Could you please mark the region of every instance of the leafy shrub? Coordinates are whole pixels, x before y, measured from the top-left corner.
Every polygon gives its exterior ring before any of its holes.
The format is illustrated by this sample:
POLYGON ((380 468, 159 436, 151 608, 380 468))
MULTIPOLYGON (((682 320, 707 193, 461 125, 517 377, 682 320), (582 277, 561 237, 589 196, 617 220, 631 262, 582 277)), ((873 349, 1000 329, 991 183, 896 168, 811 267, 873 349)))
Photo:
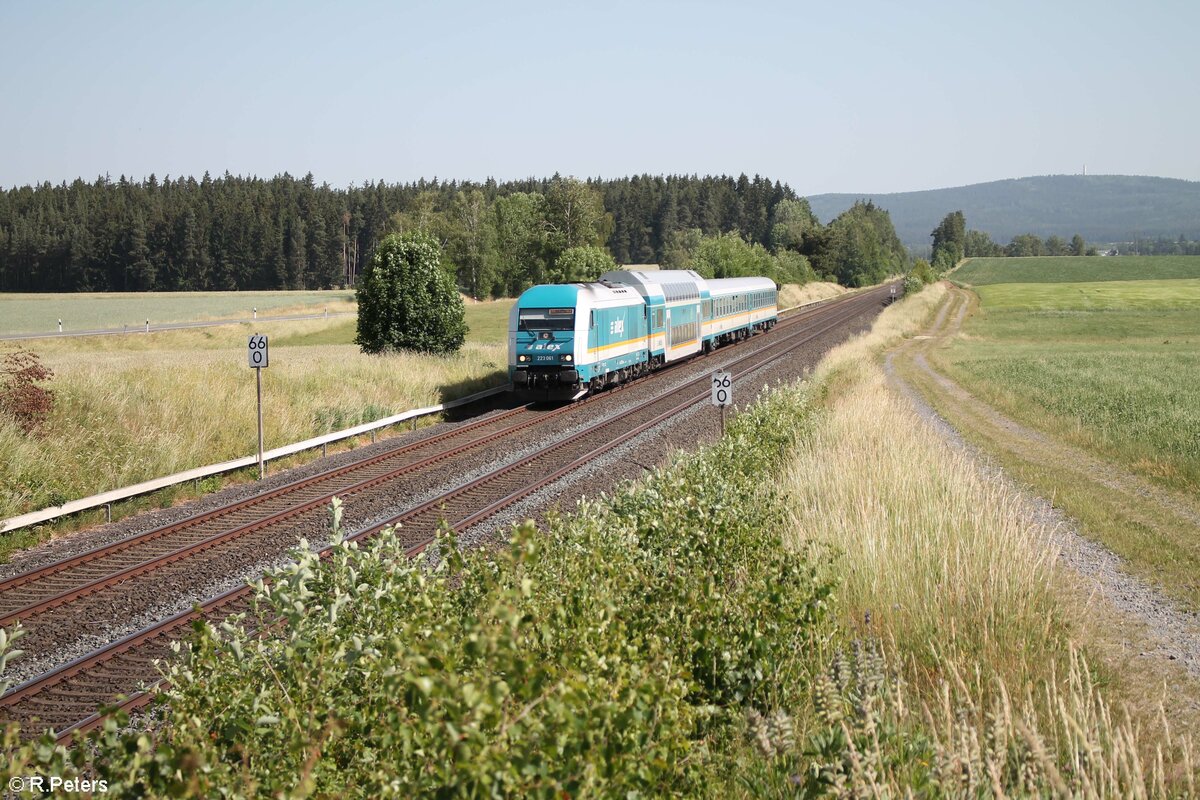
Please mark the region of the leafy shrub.
POLYGON ((440 248, 435 240, 423 231, 387 236, 376 250, 362 276, 356 293, 358 304, 357 333, 354 341, 368 354, 394 350, 409 350, 438 354, 449 354, 459 351, 465 340, 466 329, 464 303, 451 278, 440 266, 440 248))
POLYGON ((37 384, 53 379, 53 372, 43 364, 34 352, 26 350, 17 350, 0 356, 0 412, 9 417, 27 434, 39 429, 45 424, 53 408, 54 392, 37 384))
POLYGON ((929 262, 924 259, 917 259, 914 264, 909 274, 926 285, 931 284, 938 280, 938 276, 932 268, 929 262))

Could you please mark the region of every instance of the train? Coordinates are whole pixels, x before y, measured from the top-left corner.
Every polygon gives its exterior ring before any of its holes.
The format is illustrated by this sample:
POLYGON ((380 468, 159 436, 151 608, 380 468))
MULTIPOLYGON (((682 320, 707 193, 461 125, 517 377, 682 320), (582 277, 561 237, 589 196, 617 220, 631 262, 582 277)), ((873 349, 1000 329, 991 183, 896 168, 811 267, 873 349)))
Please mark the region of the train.
POLYGON ((586 395, 631 380, 673 362, 683 360, 771 329, 778 321, 777 285, 766 277, 707 279, 692 270, 619 270, 605 273, 595 282, 535 286, 522 293, 510 312, 508 339, 510 380, 513 390, 531 399, 546 401, 576 400, 586 395))

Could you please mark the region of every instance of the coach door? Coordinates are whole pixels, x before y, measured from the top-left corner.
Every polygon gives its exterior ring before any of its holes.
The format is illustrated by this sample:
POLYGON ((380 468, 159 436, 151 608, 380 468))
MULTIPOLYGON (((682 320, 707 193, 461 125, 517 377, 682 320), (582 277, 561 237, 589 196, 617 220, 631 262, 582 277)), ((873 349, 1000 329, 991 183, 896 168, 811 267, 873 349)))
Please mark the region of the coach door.
POLYGON ((667 308, 664 312, 664 325, 665 347, 664 355, 666 359, 670 359, 670 353, 673 342, 672 337, 671 310, 667 308))

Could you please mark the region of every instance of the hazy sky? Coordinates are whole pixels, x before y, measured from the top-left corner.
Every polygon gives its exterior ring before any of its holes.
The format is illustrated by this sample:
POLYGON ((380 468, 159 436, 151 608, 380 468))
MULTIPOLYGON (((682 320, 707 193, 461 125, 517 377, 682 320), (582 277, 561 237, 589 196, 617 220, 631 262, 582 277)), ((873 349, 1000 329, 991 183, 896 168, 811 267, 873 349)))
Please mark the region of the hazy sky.
POLYGON ((110 176, 307 173, 338 187, 367 180, 405 181, 424 176, 503 179, 554 174, 614 177, 636 173, 758 173, 787 182, 800 193, 906 191, 1043 173, 1139 174, 1200 180, 1200 2, 1188 1, 988 2, 677 2, 438 3, 66 2, 0 0, 0 186, 110 176))

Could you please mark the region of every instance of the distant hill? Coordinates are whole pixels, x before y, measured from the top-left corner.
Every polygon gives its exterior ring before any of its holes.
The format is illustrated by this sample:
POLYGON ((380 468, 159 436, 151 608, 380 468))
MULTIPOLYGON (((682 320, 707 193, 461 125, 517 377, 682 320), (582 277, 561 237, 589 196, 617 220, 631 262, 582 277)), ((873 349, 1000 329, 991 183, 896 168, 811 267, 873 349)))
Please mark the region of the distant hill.
POLYGON ((1090 243, 1131 241, 1135 237, 1200 239, 1200 182, 1155 177, 1058 175, 1012 179, 944 189, 885 194, 822 194, 808 197, 814 213, 826 223, 860 199, 870 199, 889 211, 899 237, 907 245, 930 245, 930 233, 948 211, 963 210, 969 228, 985 231, 998 243, 1007 244, 1015 235, 1032 232, 1043 238, 1054 233, 1067 239, 1078 232, 1090 243))

